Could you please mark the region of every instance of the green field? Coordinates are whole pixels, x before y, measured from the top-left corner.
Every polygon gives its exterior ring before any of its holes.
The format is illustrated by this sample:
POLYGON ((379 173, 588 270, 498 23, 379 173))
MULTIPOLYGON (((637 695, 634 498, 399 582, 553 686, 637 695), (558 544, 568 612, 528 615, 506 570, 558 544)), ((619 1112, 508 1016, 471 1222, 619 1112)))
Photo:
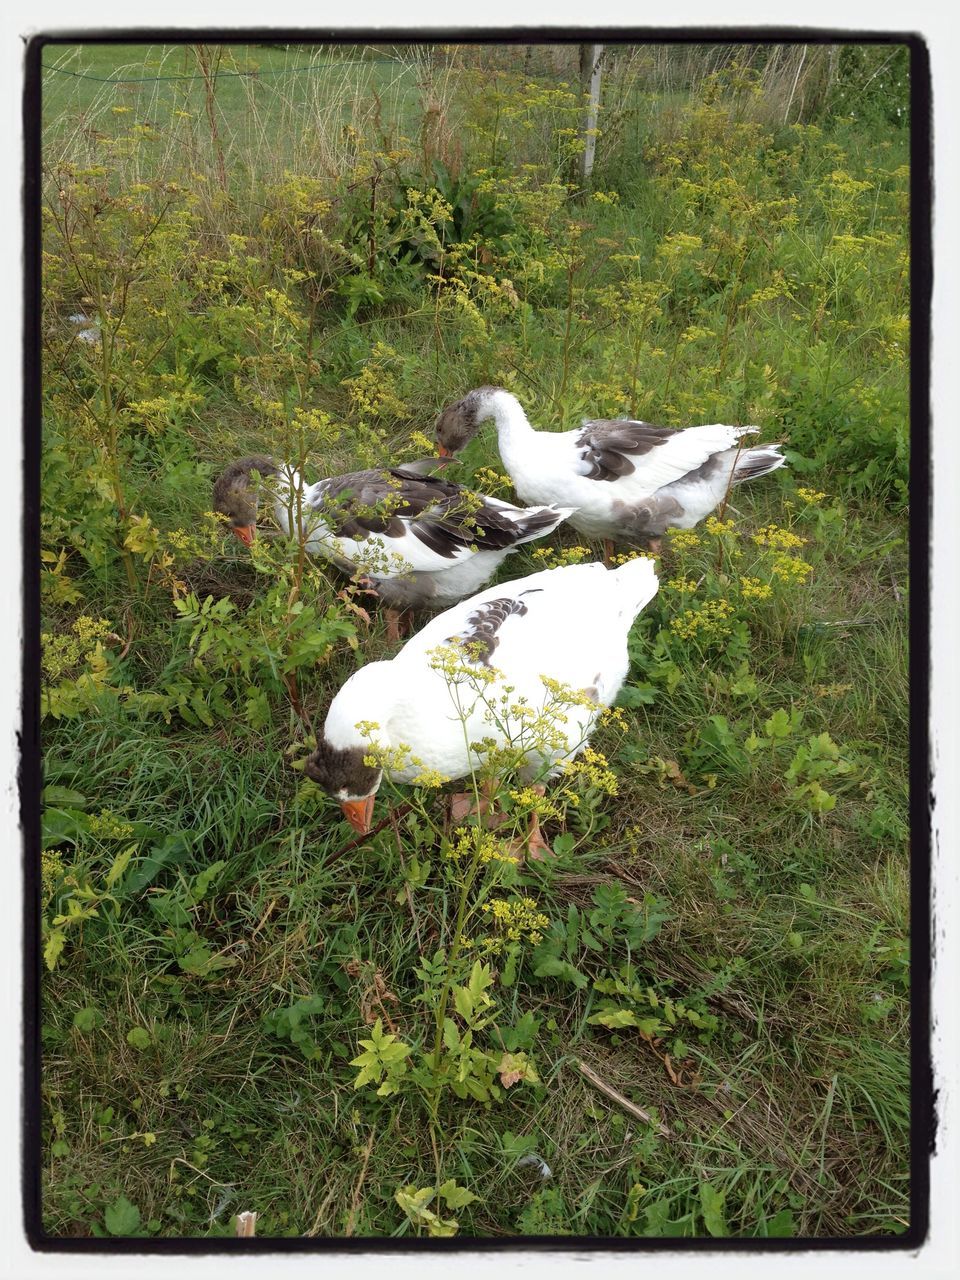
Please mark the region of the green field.
MULTIPOLYGON (((258 1236, 890 1237, 909 1228, 909 871, 907 813, 908 102, 905 50, 851 46, 843 51, 619 49, 607 65, 594 179, 580 190, 575 50, 54 47, 44 48, 43 820, 43 1214, 50 1236, 224 1237, 238 1212, 256 1210, 258 1236), (659 595, 635 623, 621 711, 594 739, 609 764, 542 819, 556 856, 523 864, 456 857, 443 794, 430 786, 395 792, 396 821, 361 843, 297 766, 340 683, 362 663, 393 653, 382 614, 332 569, 276 538, 241 547, 210 514, 212 481, 227 462, 254 451, 303 462, 309 479, 429 453, 437 411, 483 383, 509 387, 539 428, 568 429, 584 417, 634 416, 662 424, 753 423, 784 445, 790 465, 736 492, 722 519, 664 541, 659 595), (383 1033, 410 1052, 367 1082, 354 1061, 383 1033), (526 899, 547 922, 509 928, 482 907, 526 899), (521 1067, 508 1088, 497 1065, 505 1054, 521 1067), (473 1024, 475 1054, 450 1065, 473 1024)), ((600 553, 563 528, 506 560, 502 580, 600 553)), ((489 427, 469 445, 452 475, 503 497, 511 494, 489 427)))

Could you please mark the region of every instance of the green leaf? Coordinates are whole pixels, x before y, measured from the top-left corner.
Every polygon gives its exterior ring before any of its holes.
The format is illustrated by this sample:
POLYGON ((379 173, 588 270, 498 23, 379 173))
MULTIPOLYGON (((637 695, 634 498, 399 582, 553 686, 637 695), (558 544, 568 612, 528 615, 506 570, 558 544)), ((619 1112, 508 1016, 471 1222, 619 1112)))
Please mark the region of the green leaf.
POLYGON ((149 1032, 143 1027, 135 1026, 129 1030, 126 1037, 127 1043, 138 1050, 144 1050, 150 1047, 152 1040, 149 1032))
POLYGON ((457 1186, 455 1179, 450 1179, 438 1188, 438 1195, 443 1198, 449 1209, 458 1210, 477 1200, 478 1196, 466 1188, 457 1186))
POLYGON ((724 1237, 728 1234, 725 1219, 725 1196, 717 1191, 708 1181, 700 1182, 700 1199, 705 1227, 712 1237, 724 1237))
POLYGON ((129 1200, 121 1194, 105 1211, 105 1224, 108 1232, 114 1236, 129 1236, 135 1233, 140 1225, 141 1218, 139 1209, 129 1200))
POLYGON ((547 956, 539 962, 534 971, 536 977, 550 977, 554 976, 571 983, 578 989, 583 989, 589 984, 587 977, 567 961, 555 956, 547 956))
POLYGON ((116 856, 106 876, 106 886, 108 890, 112 888, 116 882, 124 873, 137 846, 130 845, 116 856))
POLYGON ((615 705, 627 708, 634 708, 641 705, 648 705, 655 702, 659 690, 651 684, 642 682, 632 685, 626 685, 622 687, 617 697, 615 705))
POLYGON ((44 807, 51 806, 65 806, 75 809, 84 809, 89 801, 81 794, 66 787, 55 785, 49 785, 44 787, 41 796, 41 800, 44 807))
POLYGON ((66 943, 66 935, 63 930, 52 928, 48 935, 44 947, 44 959, 47 966, 51 971, 55 968, 66 943))
POLYGON ((765 1233, 768 1238, 789 1238, 795 1236, 795 1226, 792 1211, 786 1207, 765 1222, 765 1233))
POLYGON ((76 844, 77 838, 89 829, 89 823, 87 815, 76 809, 63 809, 54 807, 44 809, 41 820, 41 831, 42 847, 46 849, 67 842, 76 844))
POLYGON ((195 904, 199 904, 205 897, 209 890, 212 883, 227 864, 225 860, 218 860, 194 877, 192 888, 192 897, 195 904))
POLYGON ((73 1019, 73 1026, 78 1030, 84 1033, 92 1032, 103 1020, 102 1016, 96 1008, 88 1006, 75 1012, 73 1019))
POLYGON ((637 1016, 632 1010, 624 1009, 609 1009, 586 1018, 590 1025, 600 1025, 612 1029, 628 1027, 635 1027, 639 1024, 637 1016))
POLYGON ((186 861, 192 850, 194 840, 197 834, 194 830, 183 830, 170 835, 158 844, 153 846, 142 860, 136 861, 124 880, 118 891, 120 896, 138 893, 148 886, 153 884, 162 870, 175 867, 186 861))
POLYGON ((443 1039, 445 1047, 450 1051, 454 1052, 459 1048, 460 1042, 460 1038, 459 1033, 453 1020, 448 1017, 444 1019, 443 1030, 443 1039))

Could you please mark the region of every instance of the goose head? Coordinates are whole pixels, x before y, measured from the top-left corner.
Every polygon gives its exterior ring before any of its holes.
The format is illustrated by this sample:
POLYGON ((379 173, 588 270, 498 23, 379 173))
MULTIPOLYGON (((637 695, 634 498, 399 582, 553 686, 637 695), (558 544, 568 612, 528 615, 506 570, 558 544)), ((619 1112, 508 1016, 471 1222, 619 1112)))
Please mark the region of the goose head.
POLYGON ((494 386, 482 386, 471 391, 463 398, 443 409, 436 421, 435 432, 441 458, 451 457, 471 440, 484 421, 494 417, 494 398, 506 395, 513 399, 512 394, 502 388, 494 386))
POLYGON ((364 764, 365 748, 360 746, 337 748, 324 739, 304 763, 304 773, 323 790, 338 801, 346 819, 359 834, 366 835, 370 831, 375 797, 382 779, 382 769, 364 764))
POLYGON ((227 517, 232 532, 245 545, 250 546, 255 535, 260 496, 260 480, 264 477, 278 474, 278 468, 270 458, 263 456, 251 456, 231 463, 217 479, 213 489, 213 509, 227 517))

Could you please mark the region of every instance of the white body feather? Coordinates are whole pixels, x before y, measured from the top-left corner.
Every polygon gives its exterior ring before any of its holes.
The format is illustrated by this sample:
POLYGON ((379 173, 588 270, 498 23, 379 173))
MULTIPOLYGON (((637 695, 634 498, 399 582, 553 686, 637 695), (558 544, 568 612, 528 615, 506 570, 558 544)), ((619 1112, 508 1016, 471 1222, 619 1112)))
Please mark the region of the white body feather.
POLYGON ((588 690, 596 706, 562 706, 566 724, 557 723, 564 742, 545 756, 536 750, 529 753, 530 776, 543 776, 561 760, 573 757, 585 745, 600 708, 612 704, 628 672, 627 635, 636 616, 656 593, 658 584, 653 561, 639 557, 614 570, 595 562, 552 569, 488 589, 435 617, 408 642, 392 661, 370 663, 351 676, 334 698, 326 718, 324 737, 332 747, 347 748, 368 742, 356 727, 362 721, 375 723, 372 740, 384 747, 407 746, 422 763, 394 771, 394 781, 409 782, 424 768, 435 769, 448 778, 464 777, 479 760, 467 745, 491 737, 499 744, 522 742, 523 720, 504 711, 500 701, 505 694, 510 707, 524 700, 537 711, 558 706, 540 677, 547 676, 577 690, 588 690), (487 602, 506 598, 522 603, 526 611, 507 615, 499 626, 489 664, 497 678, 478 688, 467 674, 453 680, 431 665, 430 653, 454 637, 469 637, 471 617, 487 602))

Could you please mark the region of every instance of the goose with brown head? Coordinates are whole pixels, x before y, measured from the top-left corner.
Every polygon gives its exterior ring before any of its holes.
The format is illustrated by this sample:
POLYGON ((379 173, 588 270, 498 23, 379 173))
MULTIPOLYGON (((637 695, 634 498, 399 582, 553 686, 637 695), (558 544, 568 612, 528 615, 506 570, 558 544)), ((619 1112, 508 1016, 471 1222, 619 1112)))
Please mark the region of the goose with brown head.
POLYGON ((213 490, 213 509, 227 517, 230 529, 244 545, 251 546, 256 532, 257 519, 261 496, 260 479, 278 474, 278 467, 269 457, 258 455, 241 459, 230 464, 215 482, 213 490))
POLYGON ((366 835, 370 832, 375 795, 382 778, 382 770, 364 764, 364 747, 336 748, 323 739, 319 746, 307 759, 304 765, 304 774, 339 802, 346 819, 359 834, 366 835))

